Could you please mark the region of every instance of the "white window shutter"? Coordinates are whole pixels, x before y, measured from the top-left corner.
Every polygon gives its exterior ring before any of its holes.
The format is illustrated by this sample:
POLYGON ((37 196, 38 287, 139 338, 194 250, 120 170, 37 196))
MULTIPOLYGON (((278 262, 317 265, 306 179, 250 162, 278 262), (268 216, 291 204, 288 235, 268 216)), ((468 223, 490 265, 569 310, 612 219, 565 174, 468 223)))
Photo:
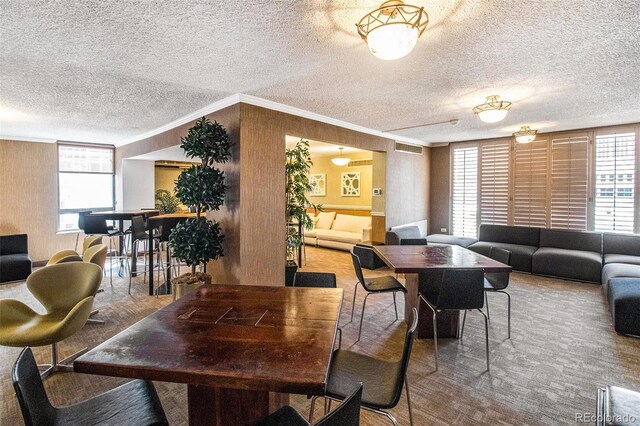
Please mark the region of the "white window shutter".
POLYGON ((476 237, 477 231, 478 180, 478 149, 476 146, 452 147, 452 201, 451 205, 452 211, 452 235, 465 236, 476 237))
POLYGON ((551 186, 550 227, 554 228, 578 230, 587 230, 588 190, 588 176, 589 140, 588 135, 572 137, 557 138, 551 139, 551 186))
POLYGON ((480 223, 485 224, 497 224, 508 225, 509 201, 509 173, 510 141, 491 141, 480 143, 480 182, 479 186, 480 194, 480 223))
POLYGON ((534 142, 525 144, 515 143, 514 154, 514 165, 513 204, 513 225, 547 227, 547 200, 548 138, 539 136, 534 142))

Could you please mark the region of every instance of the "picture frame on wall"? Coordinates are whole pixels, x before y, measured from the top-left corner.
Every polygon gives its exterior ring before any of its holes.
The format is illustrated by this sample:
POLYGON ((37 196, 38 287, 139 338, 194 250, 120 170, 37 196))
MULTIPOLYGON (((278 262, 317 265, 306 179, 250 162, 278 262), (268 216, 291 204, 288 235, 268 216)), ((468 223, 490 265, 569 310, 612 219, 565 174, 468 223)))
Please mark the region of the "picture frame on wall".
POLYGON ((360 189, 361 185, 360 176, 360 172, 345 172, 341 174, 341 196, 346 197, 360 197, 360 189))
POLYGON ((309 174, 309 183, 311 186, 311 190, 309 194, 311 196, 326 196, 326 174, 309 174))

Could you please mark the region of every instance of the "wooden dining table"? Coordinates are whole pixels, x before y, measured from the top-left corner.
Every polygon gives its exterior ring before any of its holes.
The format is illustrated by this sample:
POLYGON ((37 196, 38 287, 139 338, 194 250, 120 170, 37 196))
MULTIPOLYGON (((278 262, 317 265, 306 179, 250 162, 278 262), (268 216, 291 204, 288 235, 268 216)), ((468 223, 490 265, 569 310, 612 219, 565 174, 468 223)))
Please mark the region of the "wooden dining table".
MULTIPOLYGON (((419 318, 417 332, 417 338, 433 338, 433 322, 432 312, 419 297, 419 286, 423 286, 423 291, 437 292, 441 281, 443 271, 449 269, 482 269, 486 272, 511 272, 512 268, 508 265, 502 263, 457 245, 385 245, 372 247, 374 251, 386 265, 396 273, 405 275, 405 286, 407 290, 405 297, 405 319, 408 323, 411 319, 411 312, 414 307, 419 310, 419 318)), ((438 329, 438 337, 458 338, 459 311, 443 311, 437 313, 436 318, 438 329)))
MULTIPOLYGON (((139 209, 135 210, 122 210, 98 211, 89 213, 90 216, 103 217, 107 220, 114 220, 119 222, 118 228, 120 231, 124 231, 124 220, 130 220, 136 216, 142 216, 146 220, 150 217, 158 215, 161 211, 153 209, 144 209, 146 210, 139 209)), ((137 276, 137 262, 131 262, 131 267, 130 272, 132 276, 137 276)), ((131 254, 133 259, 137 259, 137 254, 135 251, 135 247, 133 237, 131 240, 131 254)), ((119 239, 119 253, 123 253, 124 242, 122 236, 119 239)))
POLYGON ((288 402, 288 394, 322 395, 325 389, 342 300, 342 289, 280 287, 241 285, 205 285, 138 322, 80 357, 74 363, 74 372, 187 384, 189 425, 240 425, 251 424, 288 402))

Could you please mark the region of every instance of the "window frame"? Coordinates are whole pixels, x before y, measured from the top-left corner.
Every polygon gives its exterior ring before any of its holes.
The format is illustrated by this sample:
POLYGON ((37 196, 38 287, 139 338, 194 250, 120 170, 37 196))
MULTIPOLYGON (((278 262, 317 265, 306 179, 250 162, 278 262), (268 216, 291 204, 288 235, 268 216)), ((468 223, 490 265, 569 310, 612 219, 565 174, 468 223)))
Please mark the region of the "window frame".
POLYGON ((115 146, 107 144, 94 144, 84 143, 66 142, 58 141, 56 144, 56 175, 57 197, 57 232, 76 232, 80 229, 76 227, 72 229, 61 229, 61 215, 78 213, 81 211, 89 210, 98 212, 114 210, 116 205, 115 153, 115 146), (87 207, 75 209, 62 209, 60 206, 61 197, 60 178, 61 173, 68 174, 82 174, 111 175, 112 198, 110 207, 87 207), (111 151, 111 168, 110 172, 97 172, 75 171, 60 171, 60 148, 69 146, 73 147, 98 148, 111 151))

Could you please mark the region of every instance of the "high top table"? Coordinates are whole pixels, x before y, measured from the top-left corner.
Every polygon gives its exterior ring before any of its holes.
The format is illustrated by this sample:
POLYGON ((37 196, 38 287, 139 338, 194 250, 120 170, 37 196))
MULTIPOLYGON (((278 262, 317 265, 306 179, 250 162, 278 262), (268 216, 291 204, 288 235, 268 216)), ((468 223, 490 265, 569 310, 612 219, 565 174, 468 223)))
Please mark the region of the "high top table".
MULTIPOLYGON (((511 267, 462 247, 455 245, 428 245, 424 246, 416 245, 391 245, 389 246, 373 246, 374 252, 384 261, 387 266, 395 272, 405 274, 405 286, 407 290, 405 297, 405 321, 410 322, 412 308, 417 308, 419 312, 419 319, 417 333, 418 338, 433 338, 432 312, 419 297, 419 274, 425 274, 424 286, 423 290, 436 292, 440 284, 441 274, 444 270, 461 268, 482 269, 486 272, 511 272, 511 267)), ((438 325, 438 337, 458 337, 458 328, 459 312, 451 311, 438 312, 436 318, 438 325)))
POLYGON ((83 355, 74 362, 75 372, 188 384, 189 425, 250 425, 288 402, 288 393, 322 395, 325 389, 342 300, 342 289, 254 286, 242 285, 208 285, 170 304, 135 324, 83 355))

